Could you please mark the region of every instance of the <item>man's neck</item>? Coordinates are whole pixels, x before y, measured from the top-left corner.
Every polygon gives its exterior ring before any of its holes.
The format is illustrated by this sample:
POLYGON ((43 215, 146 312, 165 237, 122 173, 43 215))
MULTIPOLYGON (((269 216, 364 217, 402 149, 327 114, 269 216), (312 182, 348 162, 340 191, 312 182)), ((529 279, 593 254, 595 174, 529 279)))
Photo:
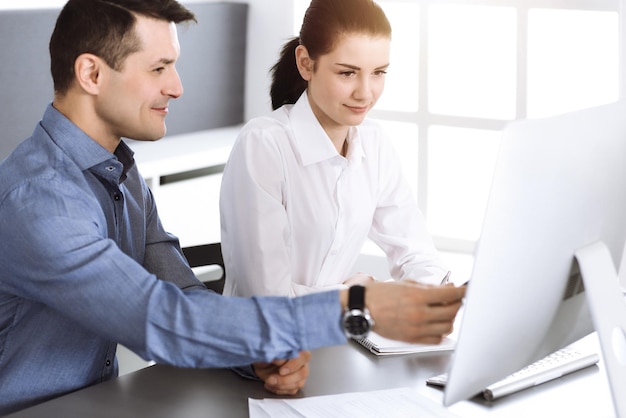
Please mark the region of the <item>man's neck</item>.
POLYGON ((121 138, 113 136, 98 122, 100 120, 93 110, 94 108, 91 96, 84 94, 80 95, 70 92, 63 95, 56 94, 52 103, 53 107, 66 117, 93 140, 113 154, 121 141, 121 138))

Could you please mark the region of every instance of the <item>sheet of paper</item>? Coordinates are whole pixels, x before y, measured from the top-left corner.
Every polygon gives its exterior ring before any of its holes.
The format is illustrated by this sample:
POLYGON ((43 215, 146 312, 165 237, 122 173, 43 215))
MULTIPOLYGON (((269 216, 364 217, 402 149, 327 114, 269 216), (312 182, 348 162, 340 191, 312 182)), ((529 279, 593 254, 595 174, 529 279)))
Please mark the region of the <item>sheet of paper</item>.
POLYGON ((369 418, 390 417, 394 418, 409 417, 433 417, 456 418, 457 416, 448 411, 446 407, 434 401, 419 394, 416 390, 409 388, 391 389, 367 392, 359 392, 294 399, 248 399, 250 418, 287 418, 304 417, 308 418, 349 417, 369 418))

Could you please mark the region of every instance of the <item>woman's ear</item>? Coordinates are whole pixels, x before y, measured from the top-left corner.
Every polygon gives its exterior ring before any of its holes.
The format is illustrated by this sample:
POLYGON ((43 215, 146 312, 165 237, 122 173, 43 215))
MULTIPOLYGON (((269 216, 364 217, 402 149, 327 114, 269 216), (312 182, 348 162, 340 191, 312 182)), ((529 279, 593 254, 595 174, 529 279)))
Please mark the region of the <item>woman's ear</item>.
POLYGON ((309 81, 313 72, 314 68, 314 61, 311 59, 305 46, 301 45, 296 47, 295 54, 296 64, 299 72, 301 76, 305 81, 309 81))
POLYGON ((96 94, 99 92, 101 77, 101 72, 103 63, 101 59, 95 55, 87 53, 83 53, 75 61, 74 68, 75 72, 76 82, 80 88, 89 94, 96 94))

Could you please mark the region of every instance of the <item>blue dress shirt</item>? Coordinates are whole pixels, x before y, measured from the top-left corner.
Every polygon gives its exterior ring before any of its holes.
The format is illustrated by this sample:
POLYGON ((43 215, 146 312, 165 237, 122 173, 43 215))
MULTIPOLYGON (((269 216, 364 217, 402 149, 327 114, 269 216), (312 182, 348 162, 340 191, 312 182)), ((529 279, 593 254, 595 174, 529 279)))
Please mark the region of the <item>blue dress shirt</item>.
POLYGON ((0 415, 112 378, 117 375, 116 347, 119 342, 146 359, 182 367, 227 367, 296 356, 298 352, 346 342, 340 326, 340 305, 337 292, 318 293, 299 298, 258 297, 250 299, 220 296, 205 289, 188 266, 181 252, 177 238, 166 232, 161 224, 151 192, 139 174, 130 150, 123 141, 112 155, 50 105, 31 136, 0 164, 0 415))

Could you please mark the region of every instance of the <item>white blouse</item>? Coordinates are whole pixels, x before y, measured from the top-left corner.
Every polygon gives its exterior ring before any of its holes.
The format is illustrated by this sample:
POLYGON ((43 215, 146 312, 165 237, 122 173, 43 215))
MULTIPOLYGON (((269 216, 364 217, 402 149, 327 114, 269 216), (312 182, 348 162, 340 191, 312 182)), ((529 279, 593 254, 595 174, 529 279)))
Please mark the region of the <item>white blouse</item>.
POLYGON ((341 287, 343 282, 356 273, 354 266, 367 236, 387 254, 391 277, 395 279, 410 279, 438 285, 446 270, 426 229, 425 222, 408 185, 403 177, 398 157, 378 125, 367 120, 349 131, 347 158, 339 154, 313 113, 305 92, 294 105, 285 105, 266 117, 255 118, 244 126, 235 143, 223 174, 220 202, 222 248, 227 275, 224 294, 242 296, 265 295, 298 295, 341 287))

